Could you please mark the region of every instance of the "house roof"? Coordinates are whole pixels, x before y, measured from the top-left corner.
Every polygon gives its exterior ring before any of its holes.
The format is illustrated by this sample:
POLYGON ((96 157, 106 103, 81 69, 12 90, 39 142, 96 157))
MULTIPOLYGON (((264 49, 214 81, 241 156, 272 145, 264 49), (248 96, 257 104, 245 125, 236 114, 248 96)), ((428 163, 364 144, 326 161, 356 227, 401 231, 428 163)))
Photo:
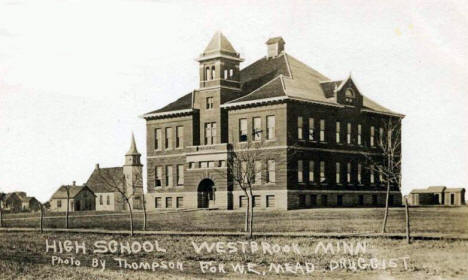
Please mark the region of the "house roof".
MULTIPOLYGON (((314 102, 326 105, 337 106, 344 106, 337 102, 336 95, 336 91, 352 78, 350 76, 344 80, 333 81, 319 72, 285 52, 278 56, 271 58, 264 57, 252 63, 240 71, 241 92, 238 98, 224 102, 223 107, 231 107, 247 102, 267 100, 272 98, 293 99, 314 102)), ((192 109, 192 92, 181 97, 175 101, 157 110, 148 113, 142 116, 147 117, 155 114, 187 110, 187 112, 192 109)), ((370 112, 380 113, 399 116, 404 116, 388 109, 363 95, 363 110, 370 112)), ((217 44, 210 42, 209 50, 215 48, 210 45, 215 45, 219 47, 219 42, 215 40, 217 44)), ((222 41, 224 36, 214 34, 222 41)), ((279 40, 279 38, 272 38, 272 40, 279 40)))
POLYGON ((222 33, 223 32, 217 31, 213 36, 204 51, 203 54, 208 54, 214 52, 223 51, 232 53, 236 54, 237 53, 230 42, 229 41, 222 33))
POLYGON ((410 192, 412 193, 439 193, 443 192, 446 188, 445 186, 431 186, 425 189, 415 189, 410 192))
POLYGON ((465 188, 446 188, 445 191, 448 192, 461 192, 465 191, 465 188))
POLYGON ((85 184, 95 193, 104 193, 117 192, 116 188, 123 189, 125 181, 123 171, 123 167, 113 167, 109 168, 95 168, 85 184))
POLYGON ((68 185, 63 185, 52 195, 51 199, 66 199, 67 197, 67 187, 69 190, 69 198, 71 198, 71 199, 75 197, 84 189, 89 189, 86 185, 82 186, 68 185))

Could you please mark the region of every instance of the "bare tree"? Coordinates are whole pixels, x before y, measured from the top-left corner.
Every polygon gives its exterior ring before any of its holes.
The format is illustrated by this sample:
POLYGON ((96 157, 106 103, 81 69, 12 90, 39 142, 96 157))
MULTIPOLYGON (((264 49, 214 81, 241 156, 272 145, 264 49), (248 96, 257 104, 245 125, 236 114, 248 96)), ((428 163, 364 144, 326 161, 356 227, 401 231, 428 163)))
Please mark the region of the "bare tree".
POLYGON ((65 224, 65 228, 68 229, 69 227, 69 210, 70 202, 69 204, 70 196, 70 187, 69 185, 65 185, 64 188, 65 188, 67 200, 66 201, 66 213, 65 224))
POLYGON ((43 224, 45 208, 44 204, 42 202, 38 201, 40 209, 40 232, 43 233, 43 224))
POLYGON ((130 224, 129 223, 130 229, 130 235, 133 236, 134 232, 134 224, 132 204, 130 201, 134 195, 134 193, 128 193, 125 187, 125 176, 126 175, 122 174, 118 176, 113 176, 116 175, 111 173, 110 169, 98 169, 97 183, 102 184, 107 191, 111 192, 118 193, 123 200, 124 204, 128 207, 129 212, 130 224))
POLYGON ((364 154, 370 163, 368 168, 373 174, 377 173, 382 183, 385 183, 386 187, 385 212, 382 225, 381 232, 385 234, 388 217, 391 186, 397 186, 399 190, 401 186, 401 118, 394 119, 390 118, 382 121, 382 129, 377 140, 378 155, 372 155, 364 154))

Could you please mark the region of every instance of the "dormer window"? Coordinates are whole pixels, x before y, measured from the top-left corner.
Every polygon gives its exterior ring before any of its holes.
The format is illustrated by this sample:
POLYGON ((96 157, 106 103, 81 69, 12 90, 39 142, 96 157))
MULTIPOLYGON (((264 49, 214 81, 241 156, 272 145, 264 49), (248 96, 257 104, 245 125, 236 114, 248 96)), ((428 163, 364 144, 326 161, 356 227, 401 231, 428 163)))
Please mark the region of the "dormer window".
POLYGON ((350 88, 348 88, 345 92, 345 101, 348 103, 353 103, 354 99, 355 99, 355 95, 354 91, 350 88))

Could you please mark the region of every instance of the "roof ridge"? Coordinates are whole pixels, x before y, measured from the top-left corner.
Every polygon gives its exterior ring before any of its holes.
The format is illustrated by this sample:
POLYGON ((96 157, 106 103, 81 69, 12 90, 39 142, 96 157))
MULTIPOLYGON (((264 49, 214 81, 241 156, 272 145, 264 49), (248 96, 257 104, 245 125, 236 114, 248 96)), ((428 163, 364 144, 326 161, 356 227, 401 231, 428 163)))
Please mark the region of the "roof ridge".
POLYGON ((305 66, 307 69, 317 73, 321 76, 327 79, 328 80, 330 80, 330 78, 329 78, 317 70, 313 68, 307 64, 296 58, 290 54, 286 52, 284 52, 284 55, 286 55, 297 62, 305 66))
POLYGON ((293 78, 293 75, 290 65, 288 58, 288 53, 284 52, 283 54, 286 64, 289 74, 290 78, 294 79, 293 78))

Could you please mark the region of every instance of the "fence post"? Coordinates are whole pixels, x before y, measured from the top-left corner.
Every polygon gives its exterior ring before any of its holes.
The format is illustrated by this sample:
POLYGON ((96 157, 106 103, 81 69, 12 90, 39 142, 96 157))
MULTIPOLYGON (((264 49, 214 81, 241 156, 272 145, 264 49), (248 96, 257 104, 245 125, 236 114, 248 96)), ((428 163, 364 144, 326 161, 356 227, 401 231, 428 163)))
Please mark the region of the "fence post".
POLYGON ((409 211, 408 200, 406 196, 405 198, 405 204, 406 222, 406 236, 407 244, 410 244, 410 220, 409 211))

